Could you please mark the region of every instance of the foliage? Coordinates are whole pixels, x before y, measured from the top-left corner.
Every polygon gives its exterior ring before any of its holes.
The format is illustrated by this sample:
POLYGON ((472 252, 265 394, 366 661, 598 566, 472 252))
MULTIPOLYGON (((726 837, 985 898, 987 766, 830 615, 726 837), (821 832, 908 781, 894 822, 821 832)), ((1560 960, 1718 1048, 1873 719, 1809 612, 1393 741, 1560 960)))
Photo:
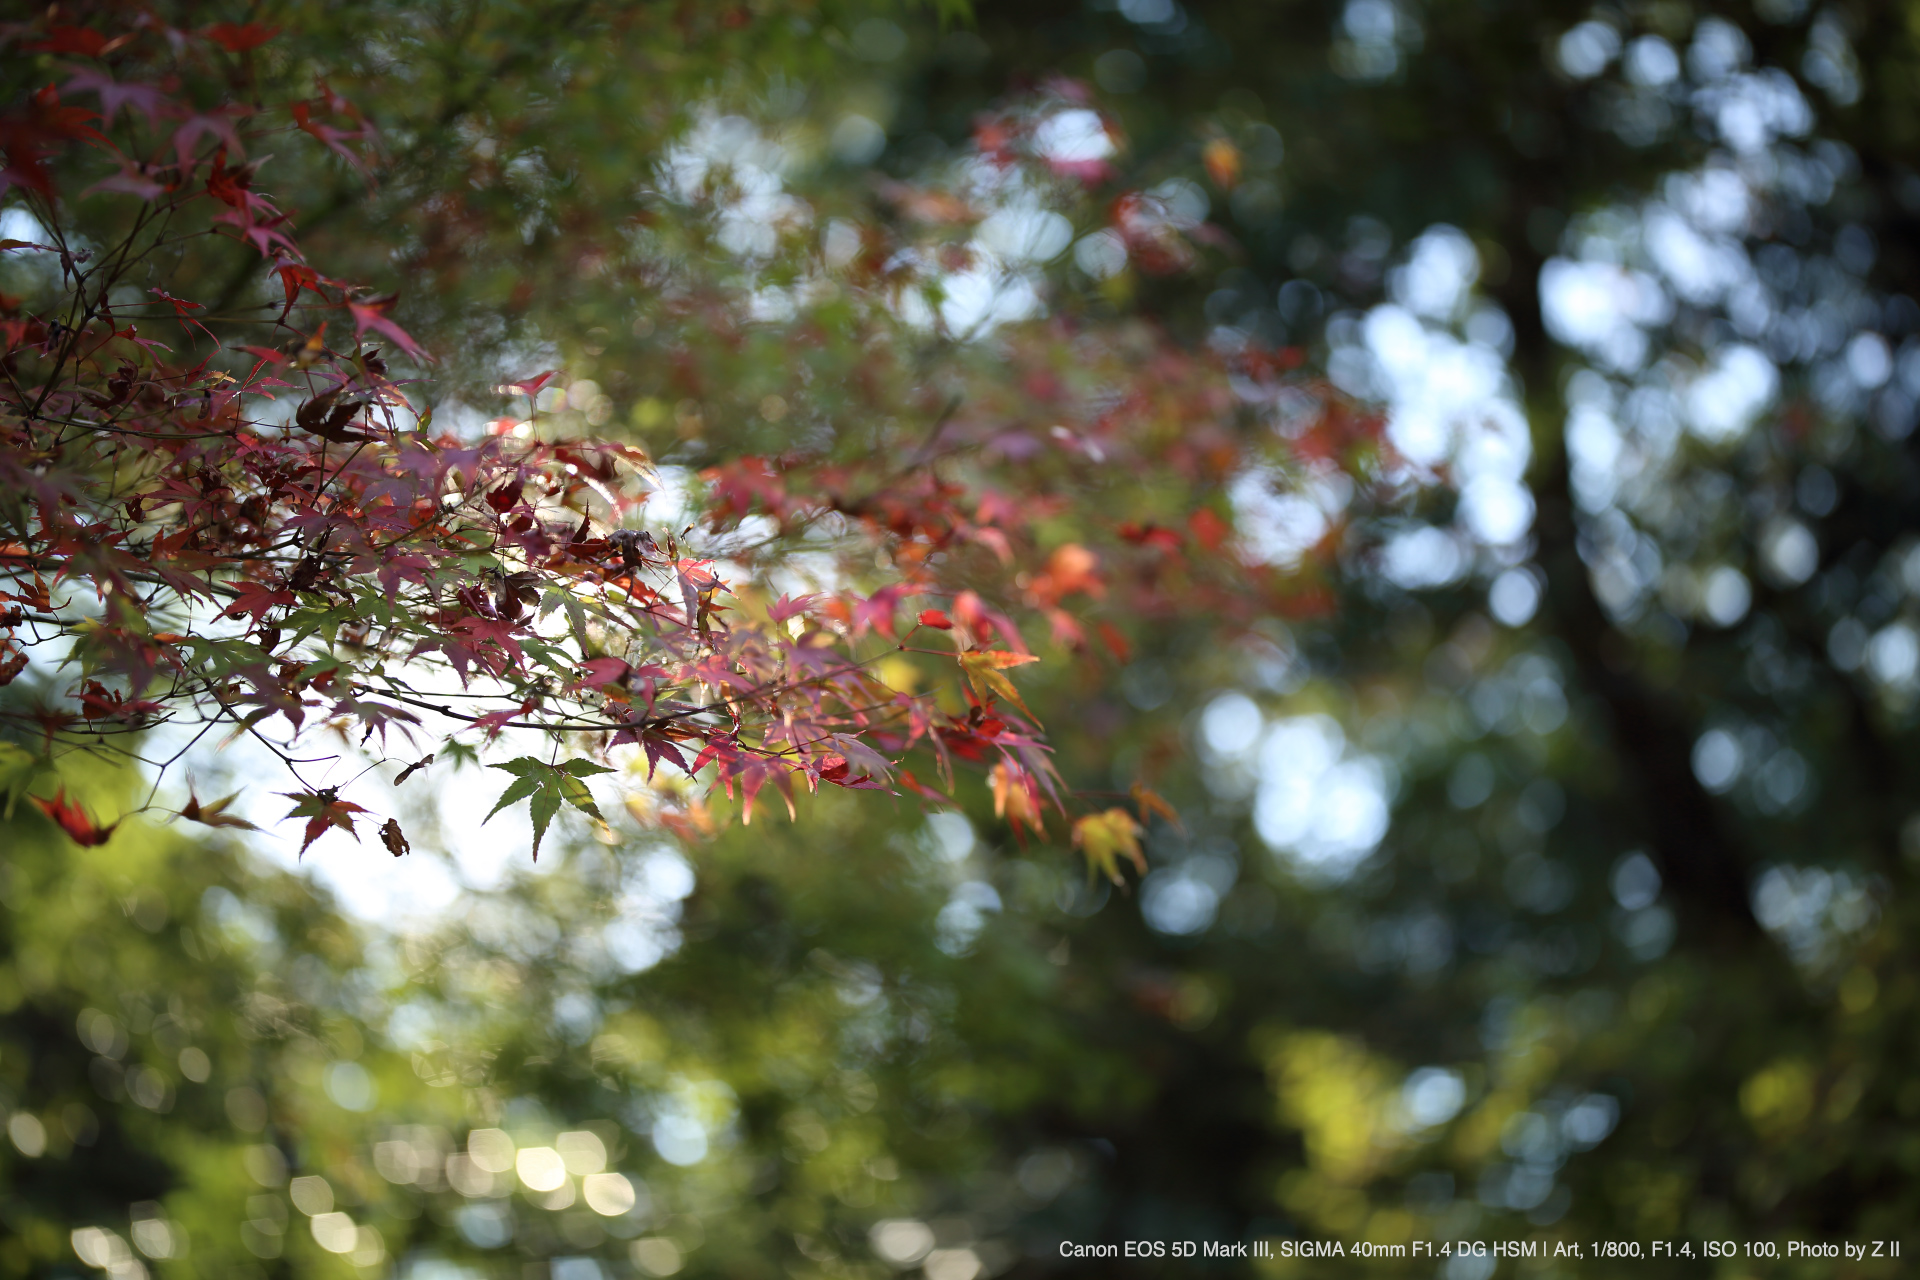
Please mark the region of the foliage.
MULTIPOLYGON (((549 1264, 556 1273, 1018 1274, 1115 1268, 1058 1256, 1061 1239, 1686 1239, 1695 1260, 1586 1263, 1581 1274, 1700 1274, 1702 1241, 1891 1238, 1913 1214, 1911 746, 1920 685, 1915 603, 1914 31, 1899 6, 1304 3, 1053 4, 977 5, 970 25, 867 9, 455 5, 296 11, 255 56, 296 93, 318 72, 382 129, 379 187, 322 146, 276 156, 271 172, 316 260, 401 297, 384 316, 446 359, 394 375, 412 409, 505 451, 617 433, 647 456, 645 524, 712 558, 746 617, 781 642, 780 598, 900 694, 937 684, 935 735, 916 760, 881 733, 834 740, 830 782, 928 799, 948 758, 984 767, 990 786, 937 813, 829 792, 797 823, 730 831, 675 783, 671 742, 565 752, 506 727, 495 749, 550 812, 594 803, 593 827, 547 827, 539 874, 459 898, 461 914, 397 931, 287 916, 273 933, 368 938, 298 999, 310 1010, 230 1052, 289 1055, 282 1144, 409 1273, 549 1264), (386 1174, 497 1162, 496 1128, 535 1152, 590 1131, 654 1208, 629 1219, 552 1206, 541 1171, 464 1191, 386 1174), (540 368, 529 434, 481 436, 501 386, 540 368), (381 1086, 374 1111, 340 1117, 319 1063, 355 1061, 381 1086), (618 778, 556 773, 563 758, 614 766, 618 778)), ((73 1253, 58 1229, 131 1228, 134 1197, 186 1203, 239 1158, 196 1164, 185 1108, 159 1125, 131 1095, 84 1096, 69 1027, 130 984, 104 973, 21 985, 8 1100, 54 1135, 69 1100, 128 1117, 153 1175, 79 1214, 41 1208, 16 1271, 73 1253)), ((152 831, 131 816, 106 846, 79 848, 17 804, 37 870, 9 908, 14 972, 72 962, 69 866, 105 879, 152 831)), ((289 1214, 285 1267, 341 1266, 265 1187, 227 1190, 188 1255, 271 1261, 262 1223, 289 1214)), ((177 967, 232 983, 195 1006, 211 1028, 315 972, 265 943, 177 967)), ((131 806, 67 774, 64 811, 84 834, 131 806)), ((59 785, 26 749, 4 761, 9 796, 56 802, 59 785)), ((174 296, 216 299, 235 268, 180 259, 174 296)), ((232 863, 238 904, 308 891, 232 863)), ((286 302, 252 257, 238 303, 286 302)), ((433 736, 444 771, 485 732, 433 736)), ((144 936, 90 915, 75 928, 145 948, 144 936)), ((586 694, 606 652, 565 651, 586 694)), ((1811 1273, 1741 1257, 1714 1274, 1811 1273)), ((69 1154, 13 1164, 20 1189, 69 1154)), ((140 696, 104 681, 82 709, 140 696)))
MULTIPOLYGON (((75 682, 10 713, 54 754, 158 726, 257 739, 293 771, 306 845, 364 808, 301 772, 316 728, 359 743, 526 729, 601 750, 628 746, 691 777, 704 769, 748 819, 763 787, 882 786, 908 749, 929 746, 949 788, 952 756, 992 760, 1039 802, 1064 804, 1031 716, 1003 669, 1030 661, 1017 624, 975 589, 1027 573, 1023 600, 1063 636, 1082 634, 1062 599, 1104 591, 1095 553, 1070 542, 1037 559, 1016 493, 1066 500, 1052 453, 1085 454, 1093 490, 1110 488, 1104 467, 1137 467, 1171 443, 1152 399, 1058 439, 1037 458, 1004 423, 982 423, 955 389, 917 448, 867 429, 858 464, 800 444, 779 458, 733 457, 705 471, 707 497, 677 529, 637 523, 661 484, 644 449, 578 434, 539 409, 553 372, 496 388, 527 399, 527 418, 499 417, 463 437, 416 401, 428 356, 392 317, 396 295, 377 298, 308 266, 288 215, 258 190, 249 152, 304 131, 370 182, 382 163, 369 118, 320 79, 315 99, 246 104, 272 31, 56 25, 13 32, 22 51, 81 57, 63 82, 30 95, 16 116, 12 182, 43 239, 9 246, 59 263, 9 329, 9 636, 4 653, 14 679, 30 652, 57 652, 75 682), (964 717, 876 677, 874 662, 906 654, 956 659, 972 690, 964 717), (182 275, 234 269, 239 258, 283 292, 270 303, 213 308, 174 294, 182 275), (929 612, 952 648, 928 649, 895 620, 914 596, 952 602, 929 612), (829 589, 775 598, 772 584, 801 556, 829 589), (943 481, 937 466, 986 447, 999 465, 943 481), (89 199, 126 205, 77 226, 71 208, 89 199), (878 554, 886 570, 870 595, 855 585, 878 554), (328 346, 328 325, 353 331, 341 350, 328 346), (999 574, 982 575, 976 548, 997 557, 999 574), (189 345, 184 359, 140 325, 189 345)), ((544 833, 557 792, 521 781, 507 795, 532 799, 536 833, 544 833)), ((862 357, 877 380, 890 335, 872 328, 862 357)), ((878 263, 848 285, 899 286, 878 263)), ((901 395, 906 414, 933 414, 926 396, 901 395)), ((568 803, 596 812, 577 784, 568 803)))

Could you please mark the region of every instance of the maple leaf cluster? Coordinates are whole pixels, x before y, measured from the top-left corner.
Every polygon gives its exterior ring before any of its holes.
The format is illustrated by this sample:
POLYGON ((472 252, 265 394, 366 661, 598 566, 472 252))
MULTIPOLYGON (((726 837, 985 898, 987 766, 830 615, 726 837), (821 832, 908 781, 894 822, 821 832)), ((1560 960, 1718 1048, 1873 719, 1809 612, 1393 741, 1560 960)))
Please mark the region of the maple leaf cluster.
MULTIPOLYGON (((768 787, 792 810, 797 789, 887 790, 945 804, 957 760, 990 772, 997 806, 1016 830, 1038 833, 1075 803, 1010 672, 1037 661, 1018 619, 1036 618, 1068 652, 1126 662, 1127 629, 1173 611, 1209 608, 1226 617, 1318 607, 1312 584, 1236 558, 1221 484, 1275 449, 1272 434, 1248 430, 1227 381, 1276 376, 1257 359, 1185 355, 1140 330, 1079 361, 1072 323, 1038 327, 962 406, 916 405, 934 425, 919 448, 853 460, 804 453, 733 458, 699 475, 692 519, 670 529, 648 515, 663 478, 642 448, 556 429, 544 412, 552 371, 499 385, 506 410, 480 430, 437 425, 425 400, 430 354, 394 319, 397 301, 325 274, 302 253, 295 218, 258 187, 262 146, 308 136, 373 180, 381 139, 362 111, 323 83, 301 100, 264 102, 243 64, 277 32, 261 25, 184 30, 102 8, 100 22, 0 27, 0 42, 55 55, 62 70, 0 116, 0 187, 45 233, 1 248, 43 262, 60 284, 45 298, 0 300, 0 686, 19 682, 0 714, 48 760, 74 750, 137 752, 142 733, 164 724, 198 739, 253 738, 286 761, 305 848, 367 810, 308 778, 345 748, 485 746, 510 731, 543 734, 574 758, 517 757, 499 807, 528 800, 538 843, 564 806, 602 821, 586 782, 622 747, 737 801, 745 819, 768 787), (724 536, 752 520, 786 538, 828 530, 890 567, 882 584, 768 599, 752 548, 724 536), (211 307, 149 282, 187 241, 235 256, 274 292, 262 308, 211 307), (70 204, 83 194, 126 204, 118 243, 85 245, 71 230, 70 204), (904 659, 947 669, 945 691, 895 687, 883 666, 904 659), (1045 519, 1090 497, 1098 515, 1078 542, 1048 536, 1045 519), (907 767, 914 751, 928 754, 938 788, 907 767), (1085 386, 1055 372, 1081 364, 1085 386)), ((1103 807, 1077 819, 1074 839, 1104 874, 1140 857, 1131 816, 1103 807)), ((1188 253, 1189 232, 1123 198, 1112 215, 1138 253, 1170 263, 1188 253)), ((981 152, 997 164, 1045 164, 1029 144, 1036 116, 1014 112, 982 126, 981 152)), ((974 216, 938 191, 892 192, 925 228, 974 216)), ((111 835, 61 794, 41 807, 82 843, 111 835)), ((692 835, 711 821, 692 800, 660 816, 692 835)), ((218 827, 242 821, 194 798, 179 816, 218 827)), ((381 841, 397 857, 410 846, 391 819, 381 841)), ((1376 440, 1378 425, 1356 420, 1348 444, 1376 440)))

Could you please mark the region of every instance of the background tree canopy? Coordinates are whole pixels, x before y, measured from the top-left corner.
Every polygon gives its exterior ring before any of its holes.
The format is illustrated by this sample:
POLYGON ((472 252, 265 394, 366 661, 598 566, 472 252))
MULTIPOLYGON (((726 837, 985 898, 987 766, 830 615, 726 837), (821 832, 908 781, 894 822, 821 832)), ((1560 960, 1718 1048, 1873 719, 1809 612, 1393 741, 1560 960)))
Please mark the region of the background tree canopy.
MULTIPOLYGON (((1676 1240, 1693 1258, 1497 1264, 1498 1274, 1897 1275, 1898 1264, 1704 1259, 1704 1241, 1891 1240, 1913 1216, 1920 1143, 1913 887, 1920 851, 1910 758, 1920 706, 1919 12, 1911 4, 1212 3, 614 5, 578 2, 100 7, 6 31, 8 181, 0 239, 110 243, 121 214, 102 196, 37 207, 17 174, 33 92, 126 54, 52 29, 204 31, 234 58, 197 108, 338 98, 378 131, 366 172, 295 130, 256 171, 326 275, 366 285, 434 362, 387 351, 410 406, 474 440, 523 410, 533 438, 644 449, 655 486, 633 529, 694 526, 739 573, 744 612, 814 589, 870 602, 905 573, 948 594, 960 624, 1041 658, 1008 677, 896 652, 874 678, 939 699, 959 777, 906 782, 847 747, 837 774, 910 794, 833 789, 743 826, 739 805, 614 754, 592 823, 561 817, 532 865, 517 816, 477 822, 512 780, 446 758, 398 790, 399 758, 335 793, 404 817, 416 851, 402 860, 329 834, 296 866, 272 757, 191 753, 196 783, 121 755, 51 750, 43 713, 74 681, 44 646, 9 673, 0 903, 0 1267, 15 1275, 532 1274, 553 1277, 1181 1274, 1201 1263, 1063 1259, 1061 1240, 1676 1240), (81 846, 27 801, 63 793, 97 816, 234 790, 258 836, 131 815, 104 844, 81 846), (1066 812, 1047 807, 993 742, 1039 723, 1066 812), (551 368, 532 410, 499 388, 551 368)), ((150 284, 224 317, 278 313, 281 280, 223 246, 179 253, 150 284)), ((11 251, 0 266, 12 376, 65 277, 11 251)), ((1375 1259, 1374 1272, 1487 1280, 1492 1259, 1375 1259)), ((365 659, 352 628, 302 633, 303 661, 365 659)), ((1312 1274, 1317 1262, 1207 1263, 1221 1273, 1312 1274)), ((819 623, 869 658, 869 616, 819 623)), ((133 750, 159 760, 182 745, 162 724, 133 750)), ((478 763, 492 735, 461 729, 451 754, 478 763)))

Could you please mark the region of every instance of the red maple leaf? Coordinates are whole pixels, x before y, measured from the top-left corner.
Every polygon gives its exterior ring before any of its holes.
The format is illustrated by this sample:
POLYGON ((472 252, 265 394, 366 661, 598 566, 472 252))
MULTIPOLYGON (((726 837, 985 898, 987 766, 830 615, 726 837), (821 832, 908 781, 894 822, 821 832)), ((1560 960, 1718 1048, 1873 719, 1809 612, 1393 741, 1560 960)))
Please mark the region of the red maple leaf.
POLYGON ((0 148, 4 148, 7 165, 0 173, 0 187, 7 183, 19 184, 48 195, 52 194, 51 178, 42 161, 59 143, 87 137, 107 146, 107 139, 88 122, 100 119, 98 113, 77 107, 62 106, 56 86, 50 84, 29 97, 25 114, 9 113, 0 119, 0 148))
POLYGON ((298 264, 284 263, 274 269, 280 277, 285 292, 287 306, 291 309, 302 287, 325 298, 319 287, 319 276, 312 268, 298 264))
POLYGON ((298 793, 278 793, 296 801, 296 806, 286 817, 307 817, 300 853, 302 857, 308 848, 331 827, 341 829, 358 841, 358 835, 354 828, 352 814, 366 812, 362 806, 339 799, 335 788, 323 788, 316 792, 298 793))
POLYGON ((111 38, 93 28, 59 25, 50 28, 46 38, 26 45, 28 51, 100 57, 128 43, 133 37, 131 33, 111 38))
POLYGON ((92 819, 79 804, 68 800, 62 786, 52 800, 30 797, 36 805, 74 841, 84 847, 98 846, 109 839, 119 824, 115 822, 103 828, 96 826, 92 819))
POLYGON ((349 310, 355 322, 357 338, 370 328, 386 335, 410 355, 424 360, 427 354, 404 329, 388 318, 387 314, 399 300, 397 294, 365 303, 349 302, 349 310))
POLYGON ((548 371, 518 382, 506 384, 506 390, 530 397, 536 397, 557 375, 557 371, 548 371))
POLYGON ((256 621, 276 605, 290 606, 297 602, 293 592, 279 587, 256 583, 243 583, 238 586, 236 600, 223 611, 223 616, 251 615, 256 621))
POLYGON ((224 146, 216 151, 207 183, 208 193, 230 207, 241 207, 253 177, 246 166, 230 167, 226 164, 227 151, 224 146))
POLYGON ((258 23, 235 24, 223 22, 204 28, 203 35, 231 53, 242 53, 258 47, 270 40, 279 33, 281 28, 258 23))

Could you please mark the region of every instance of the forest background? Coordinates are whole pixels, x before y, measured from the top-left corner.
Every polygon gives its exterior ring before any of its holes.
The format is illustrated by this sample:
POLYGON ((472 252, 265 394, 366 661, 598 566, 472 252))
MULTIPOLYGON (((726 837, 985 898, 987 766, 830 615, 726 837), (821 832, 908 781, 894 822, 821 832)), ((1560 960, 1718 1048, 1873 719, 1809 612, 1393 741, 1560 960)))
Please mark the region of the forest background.
MULTIPOLYGON (((733 613, 849 648, 886 688, 938 707, 952 782, 901 740, 855 734, 749 822, 723 756, 689 781, 634 743, 509 721, 407 731, 325 701, 300 735, 181 750, 177 706, 89 654, 114 614, 34 631, 93 592, 35 595, 36 513, 9 497, 0 997, 0 1266, 10 1274, 385 1274, 980 1276, 1195 1267, 1063 1260, 1061 1240, 1687 1239, 1693 1261, 1586 1263, 1566 1274, 1895 1274, 1891 1266, 1700 1258, 1704 1240, 1893 1239, 1913 1214, 1920 1136, 1912 886, 1920 858, 1908 760, 1920 690, 1918 9, 1906 4, 1183 3, 613 5, 532 3, 64 7, 5 33, 9 381, 55 350, 75 249, 110 244, 138 181, 81 196, 85 142, 60 102, 133 124, 143 104, 100 87, 173 57, 194 118, 253 108, 272 145, 194 137, 212 213, 269 192, 302 256, 226 241, 158 258, 141 327, 185 353, 212 327, 329 314, 335 350, 241 335, 223 378, 334 360, 397 388, 396 458, 427 412, 453 444, 522 439, 577 476, 594 440, 627 447, 640 500, 581 499, 593 522, 684 539, 734 585, 733 613), (515 808, 478 820, 527 775, 541 857, 515 808), (1032 654, 1011 673, 963 654, 1032 654)), ((278 687, 293 702, 383 650, 296 567, 235 630, 303 657, 278 687)), ((473 566, 463 615, 534 637, 500 558, 473 566)), ((642 677, 583 624, 581 698, 642 677)), ((1373 1271, 1487 1280, 1492 1258, 1371 1262, 1373 1271)), ((501 667, 505 704, 524 719, 562 689, 501 667)), ((709 598, 687 603, 680 630, 709 645, 709 598)), ((9 398, 10 449, 37 428, 9 398)), ((42 473, 8 453, 13 492, 42 473)))

